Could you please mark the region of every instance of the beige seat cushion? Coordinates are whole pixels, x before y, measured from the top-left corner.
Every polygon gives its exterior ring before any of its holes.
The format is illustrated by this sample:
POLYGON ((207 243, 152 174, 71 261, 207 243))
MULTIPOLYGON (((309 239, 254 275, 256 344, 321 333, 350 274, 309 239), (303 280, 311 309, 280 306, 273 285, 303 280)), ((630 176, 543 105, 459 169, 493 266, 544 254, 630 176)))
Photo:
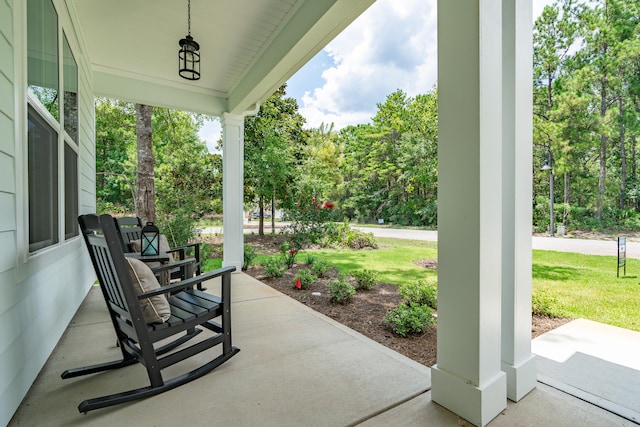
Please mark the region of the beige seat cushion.
MULTIPOLYGON (((126 260, 133 285, 137 294, 139 294, 160 288, 160 284, 149 267, 142 261, 132 258, 126 258, 126 260)), ((169 303, 165 295, 159 295, 139 301, 141 306, 144 318, 147 323, 163 323, 170 318, 171 314, 169 303)))

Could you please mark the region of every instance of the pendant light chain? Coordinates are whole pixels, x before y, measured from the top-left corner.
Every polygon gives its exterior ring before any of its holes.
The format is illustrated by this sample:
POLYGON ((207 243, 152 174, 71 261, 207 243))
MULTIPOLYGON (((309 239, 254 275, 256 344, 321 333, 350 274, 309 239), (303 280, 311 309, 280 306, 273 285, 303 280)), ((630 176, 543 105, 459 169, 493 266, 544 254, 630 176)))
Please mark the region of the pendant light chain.
POLYGON ((190 37, 190 25, 191 21, 190 16, 190 0, 188 0, 188 34, 190 37))

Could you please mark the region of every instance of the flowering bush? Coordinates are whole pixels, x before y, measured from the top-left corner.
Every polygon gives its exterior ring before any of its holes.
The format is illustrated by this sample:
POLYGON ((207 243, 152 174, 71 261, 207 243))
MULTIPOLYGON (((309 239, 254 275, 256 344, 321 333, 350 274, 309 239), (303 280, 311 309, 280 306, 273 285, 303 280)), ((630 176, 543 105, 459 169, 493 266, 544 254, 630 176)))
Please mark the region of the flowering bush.
POLYGON ((301 269, 293 280, 294 286, 299 289, 308 289, 315 280, 318 278, 312 274, 311 271, 305 269, 301 269))
POLYGON ((295 203, 295 208, 287 212, 288 216, 291 220, 291 224, 284 229, 292 234, 292 244, 299 249, 307 245, 319 243, 326 232, 326 225, 332 218, 334 206, 332 202, 318 202, 314 196, 308 200, 295 203))
POLYGON ((284 262, 288 269, 292 269, 298 250, 291 247, 291 245, 287 240, 280 245, 280 251, 284 258, 284 262))

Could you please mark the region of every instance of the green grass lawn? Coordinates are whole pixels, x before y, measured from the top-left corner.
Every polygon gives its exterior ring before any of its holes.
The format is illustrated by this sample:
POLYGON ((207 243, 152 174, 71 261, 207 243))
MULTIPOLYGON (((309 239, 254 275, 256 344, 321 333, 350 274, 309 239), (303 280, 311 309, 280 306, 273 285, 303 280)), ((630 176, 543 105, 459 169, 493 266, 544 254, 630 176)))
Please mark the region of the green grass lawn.
POLYGON ((437 258, 437 246, 435 242, 409 240, 386 238, 375 238, 379 246, 378 250, 360 250, 356 251, 348 250, 325 250, 313 252, 320 258, 324 259, 339 269, 341 273, 349 274, 353 270, 366 268, 377 271, 379 275, 379 282, 398 284, 412 283, 420 279, 438 274, 435 270, 429 270, 412 263, 416 259, 437 258))
POLYGON ((612 256, 599 256, 536 250, 533 254, 533 293, 541 292, 554 298, 556 307, 563 316, 574 318, 580 317, 629 329, 640 331, 640 286, 638 276, 640 269, 640 260, 627 259, 627 277, 616 278, 617 258, 612 256))
MULTIPOLYGON (((627 277, 616 278, 616 257, 606 256, 598 256, 535 250, 533 254, 533 265, 532 274, 534 295, 544 295, 552 306, 554 312, 566 317, 575 318, 583 318, 629 329, 640 331, 640 286, 638 276, 640 269, 640 260, 627 259, 627 277)), ((377 238, 379 250, 324 250, 312 252, 319 258, 324 259, 347 275, 353 270, 366 268, 377 271, 381 282, 399 284, 411 283, 437 273, 415 265, 412 261, 419 259, 437 258, 437 244, 432 242, 382 238, 377 238)), ((209 260, 207 271, 220 265, 220 261, 209 260)), ((296 261, 304 263, 306 255, 301 251, 296 261)), ((257 265, 264 260, 266 256, 257 256, 256 261, 257 265)))

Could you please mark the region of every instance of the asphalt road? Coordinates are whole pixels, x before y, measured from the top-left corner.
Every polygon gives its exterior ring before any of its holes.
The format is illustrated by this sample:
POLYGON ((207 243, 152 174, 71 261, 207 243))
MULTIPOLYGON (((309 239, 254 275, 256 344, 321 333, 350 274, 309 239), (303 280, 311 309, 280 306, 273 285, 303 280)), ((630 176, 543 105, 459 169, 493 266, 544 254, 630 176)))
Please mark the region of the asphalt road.
MULTIPOLYGON (((532 236, 532 248, 535 249, 596 255, 600 255, 617 256, 617 240, 593 240, 558 237, 548 237, 532 236)), ((431 230, 398 229, 390 228, 361 227, 353 227, 363 231, 372 233, 376 236, 393 238, 419 240, 432 241, 437 241, 437 231, 431 230)), ((631 258, 640 259, 640 243, 627 241, 626 248, 626 257, 631 258)), ((222 227, 217 227, 200 230, 206 234, 222 234, 222 227)), ((257 222, 245 224, 245 232, 256 232, 257 222)), ((265 233, 271 232, 271 222, 265 224, 265 233)), ((276 229, 280 229, 283 223, 276 223, 276 229)))
MULTIPOLYGON (((532 236, 532 248, 537 249, 564 252, 568 252, 597 255, 602 255, 617 256, 617 240, 592 240, 557 237, 546 237, 532 236)), ((375 228, 361 227, 360 230, 373 233, 375 236, 384 237, 407 239, 431 241, 437 241, 437 231, 429 230, 417 230, 382 228, 375 228)), ((640 243, 627 241, 626 248, 626 256, 629 258, 635 258, 640 259, 640 243)))

